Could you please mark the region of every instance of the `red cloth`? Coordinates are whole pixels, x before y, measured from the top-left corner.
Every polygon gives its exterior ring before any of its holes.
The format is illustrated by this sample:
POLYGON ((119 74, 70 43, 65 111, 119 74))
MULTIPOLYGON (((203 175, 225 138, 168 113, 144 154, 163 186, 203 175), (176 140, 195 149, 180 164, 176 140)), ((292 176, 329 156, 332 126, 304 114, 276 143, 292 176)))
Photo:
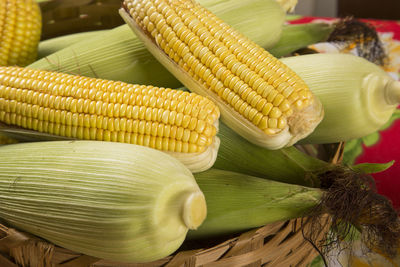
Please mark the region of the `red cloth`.
MULTIPOLYGON (((373 175, 376 182, 377 188, 379 193, 386 196, 392 201, 395 208, 400 209, 400 120, 394 120, 391 126, 379 132, 380 136, 375 144, 367 146, 360 141, 359 146, 362 146, 361 154, 352 160, 356 163, 363 163, 367 162, 376 163, 385 163, 394 160, 396 161, 392 167, 385 171, 373 175)), ((389 32, 393 33, 393 40, 400 40, 400 23, 397 21, 371 20, 362 20, 367 22, 375 27, 378 32, 385 33, 389 32)), ((303 17, 289 22, 295 24, 302 23, 306 23, 318 20, 326 20, 330 21, 334 18, 303 17)))
POLYGON ((379 173, 373 174, 377 186, 378 192, 392 200, 394 207, 400 210, 400 141, 399 137, 400 129, 400 121, 398 120, 387 129, 380 132, 380 139, 375 145, 367 147, 363 143, 363 153, 356 158, 356 163, 370 162, 385 163, 395 159, 396 161, 393 166, 387 170, 379 173))
MULTIPOLYGON (((398 21, 382 20, 364 19, 360 20, 368 23, 375 27, 375 29, 379 32, 392 32, 394 35, 394 39, 399 40, 400 40, 400 25, 398 21)), ((296 24, 307 23, 320 20, 333 21, 337 19, 338 18, 318 17, 301 17, 301 18, 290 21, 291 24, 296 24)))

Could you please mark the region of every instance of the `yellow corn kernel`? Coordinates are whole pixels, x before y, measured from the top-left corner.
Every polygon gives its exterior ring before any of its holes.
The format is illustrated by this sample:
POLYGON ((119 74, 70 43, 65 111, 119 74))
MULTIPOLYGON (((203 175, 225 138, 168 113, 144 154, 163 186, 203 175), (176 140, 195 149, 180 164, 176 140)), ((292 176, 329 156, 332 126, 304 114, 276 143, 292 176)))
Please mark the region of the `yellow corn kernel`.
POLYGON ((210 100, 195 94, 182 91, 123 83, 37 70, 33 70, 17 67, 0 67, 0 120, 4 123, 11 125, 18 126, 45 133, 80 139, 107 141, 127 142, 175 152, 203 152, 212 141, 216 134, 216 123, 219 117, 219 110, 210 100), (168 145, 160 144, 161 140, 166 141, 168 145), (46 87, 38 86, 47 83, 46 87), (70 85, 67 90, 66 84, 70 85))
MULTIPOLYGON (((238 115, 245 125, 252 125, 259 129, 267 135, 276 135, 282 133, 286 138, 289 130, 293 136, 297 134, 290 131, 292 126, 287 123, 297 123, 293 120, 288 120, 287 114, 300 113, 316 102, 309 89, 302 79, 285 65, 266 51, 233 29, 213 14, 192 0, 124 0, 125 13, 121 11, 123 17, 158 59, 173 72, 177 64, 183 72, 180 76, 179 71, 175 71, 176 75, 188 89, 211 98, 219 105, 220 109, 228 124, 232 122, 233 128, 238 128, 233 121, 237 121, 238 115), (155 46, 164 52, 159 53, 151 46, 155 46), (164 60, 165 55, 169 57, 169 61, 164 60), (193 80, 188 82, 187 75, 193 80)), ((310 123, 308 134, 320 123, 322 110, 320 105, 316 104, 316 109, 310 120, 316 123, 310 123)), ((294 139, 305 137, 303 132, 290 140, 283 141, 289 143, 294 139)), ((266 143, 272 147, 282 147, 282 141, 281 144, 266 143)), ((243 133, 248 130, 238 130, 243 133)))
POLYGON ((31 63, 36 59, 38 44, 40 40, 41 30, 41 15, 39 6, 35 0, 2 0, 0 3, 0 66, 16 65, 21 66, 25 66, 31 63))

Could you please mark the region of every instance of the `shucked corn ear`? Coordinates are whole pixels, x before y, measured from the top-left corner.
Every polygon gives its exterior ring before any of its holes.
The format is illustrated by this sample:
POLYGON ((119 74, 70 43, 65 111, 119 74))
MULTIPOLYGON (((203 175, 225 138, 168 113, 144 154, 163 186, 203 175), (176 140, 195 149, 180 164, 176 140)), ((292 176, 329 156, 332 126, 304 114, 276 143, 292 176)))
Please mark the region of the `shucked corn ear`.
POLYGON ((291 70, 263 49, 238 32, 234 30, 213 14, 195 2, 190 0, 174 1, 124 0, 125 9, 120 10, 121 15, 153 55, 190 90, 204 96, 210 97, 220 107, 222 119, 232 128, 251 142, 272 149, 276 149, 290 145, 310 134, 323 117, 323 111, 320 102, 316 99, 303 81, 291 70))
POLYGON ((400 102, 400 82, 393 79, 380 67, 363 58, 352 55, 334 53, 336 54, 315 54, 283 58, 282 61, 299 74, 307 83, 314 94, 318 96, 324 106, 325 117, 312 134, 300 142, 306 143, 333 143, 363 137, 376 131, 388 121, 400 102))
MULTIPOLYGON (((57 71, 85 76, 121 81, 131 83, 176 88, 182 87, 181 83, 158 62, 146 49, 143 44, 131 30, 128 25, 122 25, 107 32, 72 45, 33 63, 28 67, 37 69, 57 71)), ((278 41, 281 34, 283 24, 285 20, 285 13, 275 0, 249 0, 245 1, 229 0, 200 0, 198 1, 236 29, 242 32, 252 40, 261 46, 266 47, 270 46, 278 41)))
MULTIPOLYGON (((164 151, 178 158, 193 171, 200 171, 211 167, 215 160, 219 143, 216 133, 218 125, 219 111, 212 101, 198 95, 182 91, 149 86, 135 85, 118 82, 52 72, 43 71, 17 67, 0 67, 0 121, 8 125, 12 125, 44 133, 80 139, 106 141, 115 141, 141 145, 164 151)), ((7 131, 7 127, 2 130, 7 131)))
POLYGON ((41 33, 41 15, 39 6, 35 0, 2 0, 0 3, 0 66, 14 65, 23 66, 30 64, 36 59, 37 53, 37 49, 41 33))
POLYGON ((141 146, 118 143, 86 141, 54 141, 16 144, 0 147, 0 218, 8 224, 48 240, 53 243, 68 249, 95 257, 127 262, 146 262, 165 257, 174 252, 181 245, 189 229, 196 229, 203 221, 206 215, 206 205, 204 196, 190 171, 174 158, 158 151, 141 146))

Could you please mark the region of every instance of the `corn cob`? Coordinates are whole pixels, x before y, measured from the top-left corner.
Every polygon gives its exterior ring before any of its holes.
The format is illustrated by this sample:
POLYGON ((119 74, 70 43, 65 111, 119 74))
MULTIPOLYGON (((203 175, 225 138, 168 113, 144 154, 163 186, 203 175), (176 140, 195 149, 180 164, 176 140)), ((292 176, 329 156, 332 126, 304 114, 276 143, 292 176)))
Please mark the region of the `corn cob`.
POLYGON ((24 66, 30 64, 36 59, 37 53, 37 49, 40 38, 41 30, 41 15, 39 7, 35 0, 1 0, 0 5, 0 66, 15 65, 24 66))
MULTIPOLYGON (((133 34, 128 25, 123 25, 107 32, 77 43, 59 51, 30 65, 29 68, 63 72, 71 74, 77 74, 90 77, 122 81, 129 83, 142 84, 172 88, 182 87, 181 83, 158 62, 147 50, 139 39, 133 34)), ((251 40, 264 47, 271 46, 279 40, 286 14, 275 0, 250 0, 246 1, 228 0, 199 0, 203 4, 233 27, 248 36, 251 40)))
POLYGON ((43 238, 62 247, 91 256, 125 262, 140 262, 156 260, 172 253, 181 245, 189 229, 196 229, 206 217, 206 203, 203 195, 190 171, 174 158, 156 150, 141 146, 118 143, 86 141, 54 141, 8 145, 0 147, 0 218, 8 224, 43 238))
POLYGON ((400 82, 393 79, 380 67, 363 58, 348 54, 338 54, 316 54, 285 58, 281 60, 301 76, 320 99, 324 107, 325 117, 312 134, 299 142, 304 143, 333 143, 363 137, 376 131, 388 121, 400 102, 400 82))
MULTIPOLYGON (((244 139, 223 123, 219 123, 217 136, 216 140, 221 140, 218 144, 218 153, 213 167, 224 170, 231 171, 282 182, 314 187, 319 185, 318 173, 323 170, 333 169, 334 165, 307 155, 301 152, 296 147, 290 147, 277 150, 269 150, 253 144, 244 139)), ((63 136, 59 136, 52 134, 40 133, 28 129, 6 126, 0 127, 0 133, 4 133, 18 140, 27 142, 38 141, 51 141, 64 140, 69 138, 63 136)))
POLYGON ((124 0, 125 9, 119 10, 124 19, 153 55, 190 90, 204 96, 210 97, 220 107, 222 119, 232 128, 251 142, 272 149, 276 149, 291 145, 311 133, 321 120, 323 116, 323 111, 320 102, 316 99, 303 81, 290 69, 253 42, 230 27, 210 12, 198 4, 191 1, 142 1, 124 0))
POLYGON ((215 136, 217 131, 219 112, 218 108, 209 100, 196 94, 169 89, 127 84, 118 82, 51 72, 15 67, 0 67, 0 121, 8 125, 12 125, 49 134, 87 140, 114 141, 142 145, 164 151, 180 159, 194 171, 204 170, 212 166, 215 159, 219 141, 215 136))

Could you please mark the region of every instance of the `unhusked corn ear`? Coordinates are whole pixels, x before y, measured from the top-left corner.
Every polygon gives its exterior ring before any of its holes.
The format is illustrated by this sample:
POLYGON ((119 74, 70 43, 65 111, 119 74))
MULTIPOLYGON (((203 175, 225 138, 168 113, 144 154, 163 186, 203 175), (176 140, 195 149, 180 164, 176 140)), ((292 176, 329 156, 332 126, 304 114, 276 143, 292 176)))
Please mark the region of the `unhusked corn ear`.
POLYGON ((324 191, 318 188, 305 187, 295 184, 282 183, 266 179, 235 172, 211 168, 210 170, 201 173, 195 174, 195 179, 205 196, 207 203, 207 217, 201 226, 194 231, 189 231, 187 239, 191 239, 210 238, 239 232, 262 226, 271 223, 303 216, 319 203, 324 191))
POLYGON ((158 260, 168 256, 180 247, 189 229, 196 229, 205 219, 207 212, 207 206, 204 196, 190 171, 174 158, 156 150, 140 146, 118 143, 87 141, 69 141, 25 143, 4 146, 0 146, 0 217, 3 223, 47 240, 56 245, 80 253, 94 257, 121 262, 122 266, 158 260))
POLYGON ((36 59, 38 44, 40 40, 41 30, 41 15, 39 6, 35 0, 2 0, 0 3, 0 66, 14 65, 23 66, 30 64, 36 59))
POLYGON ((220 107, 222 118, 233 129, 253 143, 273 149, 277 149, 292 144, 309 134, 321 120, 323 111, 319 102, 313 95, 305 83, 290 69, 263 49, 235 30, 200 5, 191 0, 160 0, 154 1, 124 0, 125 10, 121 9, 121 15, 156 58, 163 64, 190 90, 213 99, 220 107))
POLYGON ((187 159, 191 157, 187 154, 199 155, 203 153, 209 155, 210 151, 216 149, 215 144, 219 113, 218 107, 210 100, 197 94, 176 90, 139 85, 135 85, 119 82, 66 74, 15 67, 0 67, 0 122, 44 133, 78 139, 121 142, 142 145, 171 153, 178 157, 183 153, 187 159))
POLYGON ((305 143, 334 143, 363 137, 377 131, 387 123, 400 103, 400 82, 390 76, 379 66, 361 57, 349 54, 339 53, 318 53, 314 54, 282 58, 282 61, 296 71, 307 83, 315 95, 319 97, 325 109, 325 116, 313 133, 301 141, 305 143))

